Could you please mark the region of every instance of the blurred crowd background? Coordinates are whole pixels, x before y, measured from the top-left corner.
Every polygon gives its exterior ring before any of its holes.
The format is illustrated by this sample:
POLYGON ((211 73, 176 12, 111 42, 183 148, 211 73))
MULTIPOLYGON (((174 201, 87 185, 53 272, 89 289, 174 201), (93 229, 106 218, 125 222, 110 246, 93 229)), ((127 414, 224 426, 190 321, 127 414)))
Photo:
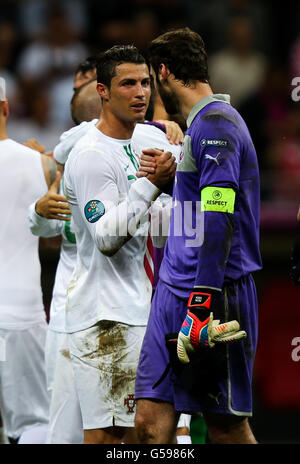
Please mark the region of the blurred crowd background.
MULTIPOLYGON (((61 133, 73 125, 70 115, 69 104, 73 91, 74 72, 78 64, 87 57, 118 43, 133 43, 142 50, 146 49, 149 41, 170 28, 188 26, 200 33, 205 42, 209 60, 210 82, 215 93, 229 93, 233 105, 240 111, 248 126, 256 148, 261 174, 261 246, 264 269, 255 276, 260 306, 260 335, 254 381, 254 416, 252 423, 257 439, 266 442, 300 442, 299 418, 300 404, 300 362, 297 355, 297 337, 300 344, 300 287, 296 287, 289 278, 289 264, 291 248, 299 228, 296 217, 300 199, 300 105, 295 78, 300 76, 300 1, 274 2, 258 0, 111 0, 104 2, 97 0, 0 0, 0 75, 6 79, 11 113, 8 124, 8 136, 22 143, 33 136, 50 151, 55 146, 61 133)), ((51 241, 42 240, 40 253, 43 267, 42 282, 46 309, 49 305, 59 250, 51 241)))

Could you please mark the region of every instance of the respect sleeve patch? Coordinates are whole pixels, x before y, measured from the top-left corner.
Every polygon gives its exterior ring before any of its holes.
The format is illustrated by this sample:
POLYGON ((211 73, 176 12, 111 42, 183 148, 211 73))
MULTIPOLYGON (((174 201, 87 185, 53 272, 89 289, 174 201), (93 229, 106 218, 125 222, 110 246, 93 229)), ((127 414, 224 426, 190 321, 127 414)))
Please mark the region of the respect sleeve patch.
POLYGON ((214 211, 233 214, 234 212, 235 198, 236 194, 234 190, 230 188, 223 188, 211 186, 209 187, 205 187, 201 192, 202 211, 214 211))
POLYGON ((105 212, 105 208, 103 203, 101 201, 97 200, 90 200, 86 205, 84 209, 84 213, 86 218, 88 222, 92 223, 96 222, 103 216, 105 212))

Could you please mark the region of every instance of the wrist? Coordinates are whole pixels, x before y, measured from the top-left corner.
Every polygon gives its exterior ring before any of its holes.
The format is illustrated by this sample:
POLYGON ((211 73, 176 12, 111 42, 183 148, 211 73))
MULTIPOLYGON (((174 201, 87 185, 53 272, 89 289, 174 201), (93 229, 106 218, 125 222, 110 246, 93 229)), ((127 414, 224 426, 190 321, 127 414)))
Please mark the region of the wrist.
POLYGON ((37 201, 35 205, 35 210, 36 214, 42 217, 43 217, 43 215, 39 206, 40 206, 39 203, 39 201, 37 201))
POLYGON ((190 294, 187 306, 188 307, 188 311, 194 314, 202 321, 210 316, 210 312, 215 311, 213 310, 219 306, 220 299, 222 298, 222 294, 221 290, 215 288, 205 287, 196 287, 190 294))

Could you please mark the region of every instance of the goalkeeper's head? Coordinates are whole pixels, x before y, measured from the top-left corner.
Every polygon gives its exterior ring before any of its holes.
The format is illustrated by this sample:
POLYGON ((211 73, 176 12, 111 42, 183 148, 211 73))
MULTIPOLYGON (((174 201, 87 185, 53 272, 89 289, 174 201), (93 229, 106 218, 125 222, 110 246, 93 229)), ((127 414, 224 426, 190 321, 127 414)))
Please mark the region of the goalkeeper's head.
POLYGON ((207 55, 205 49, 203 40, 200 35, 189 28, 185 27, 165 33, 160 36, 151 42, 148 51, 148 58, 157 78, 161 64, 166 65, 171 73, 174 75, 175 79, 182 81, 184 85, 188 86, 192 85, 195 81, 207 83, 209 78, 207 64, 207 55))

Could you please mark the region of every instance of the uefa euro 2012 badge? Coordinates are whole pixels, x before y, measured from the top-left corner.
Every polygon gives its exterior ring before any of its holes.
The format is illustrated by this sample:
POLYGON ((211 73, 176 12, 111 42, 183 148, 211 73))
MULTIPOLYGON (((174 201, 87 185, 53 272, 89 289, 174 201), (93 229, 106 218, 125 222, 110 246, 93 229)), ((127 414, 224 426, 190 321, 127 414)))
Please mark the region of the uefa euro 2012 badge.
POLYGON ((98 200, 90 200, 86 205, 84 209, 85 216, 88 222, 92 223, 96 222, 103 216, 105 212, 105 208, 102 202, 98 200))

